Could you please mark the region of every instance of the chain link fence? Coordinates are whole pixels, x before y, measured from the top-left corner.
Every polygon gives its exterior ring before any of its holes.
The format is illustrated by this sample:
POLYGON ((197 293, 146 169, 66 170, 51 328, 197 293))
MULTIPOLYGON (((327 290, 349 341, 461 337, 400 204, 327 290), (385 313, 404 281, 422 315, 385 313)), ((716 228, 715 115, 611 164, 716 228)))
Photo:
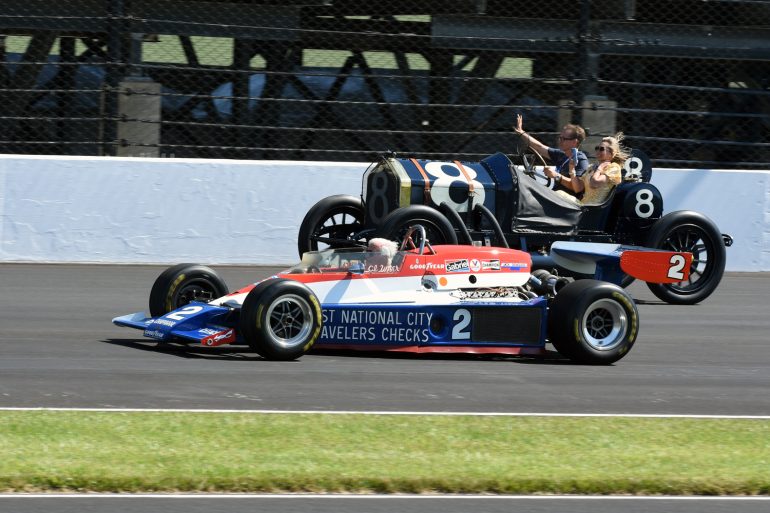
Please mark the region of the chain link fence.
POLYGON ((512 152, 515 145, 511 130, 516 113, 524 113, 526 131, 554 146, 560 127, 569 122, 582 124, 589 131, 588 153, 596 138, 623 130, 630 146, 644 150, 658 167, 770 168, 770 1, 731 0, 601 0, 520 2, 516 0, 383 0, 379 3, 344 0, 208 0, 3 0, 0 4, 0 153, 365 161, 389 151, 429 158, 447 157, 476 160, 495 151, 512 152))

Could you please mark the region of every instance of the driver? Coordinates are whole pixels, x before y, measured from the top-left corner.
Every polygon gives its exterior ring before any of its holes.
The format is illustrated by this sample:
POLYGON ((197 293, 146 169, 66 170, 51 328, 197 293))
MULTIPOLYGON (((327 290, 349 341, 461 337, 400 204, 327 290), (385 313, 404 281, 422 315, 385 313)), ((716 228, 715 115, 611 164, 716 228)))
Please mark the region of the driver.
MULTIPOLYGON (((553 189, 557 191, 561 190, 570 194, 576 194, 572 190, 565 187, 561 182, 569 177, 570 155, 573 149, 578 149, 580 145, 586 138, 585 130, 580 125, 568 124, 561 129, 558 148, 549 147, 534 138, 523 130, 523 118, 522 114, 517 114, 516 124, 512 129, 519 135, 527 138, 527 145, 542 157, 550 160, 551 164, 555 166, 555 172, 545 173, 549 176, 553 174, 555 183, 553 189)), ((575 173, 579 178, 588 170, 588 158, 582 151, 578 150, 575 166, 575 173)))
POLYGON ((368 254, 365 261, 365 268, 366 272, 382 272, 388 269, 391 264, 393 258, 398 250, 398 243, 384 238, 373 238, 368 243, 367 250, 368 254))

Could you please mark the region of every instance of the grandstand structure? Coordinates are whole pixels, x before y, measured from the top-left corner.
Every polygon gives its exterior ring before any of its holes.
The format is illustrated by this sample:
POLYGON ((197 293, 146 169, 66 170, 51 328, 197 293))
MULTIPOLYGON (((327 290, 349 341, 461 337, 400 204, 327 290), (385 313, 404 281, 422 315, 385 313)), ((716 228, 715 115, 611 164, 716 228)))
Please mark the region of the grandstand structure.
POLYGON ((473 161, 495 151, 512 152, 515 144, 510 128, 516 113, 524 113, 527 132, 552 145, 560 127, 569 121, 585 125, 593 139, 622 130, 631 146, 643 149, 659 167, 769 168, 770 154, 770 2, 753 0, 597 0, 524 2, 516 0, 382 0, 376 3, 347 0, 4 0, 0 4, 0 153, 365 161, 387 152, 435 158, 450 157, 473 161))

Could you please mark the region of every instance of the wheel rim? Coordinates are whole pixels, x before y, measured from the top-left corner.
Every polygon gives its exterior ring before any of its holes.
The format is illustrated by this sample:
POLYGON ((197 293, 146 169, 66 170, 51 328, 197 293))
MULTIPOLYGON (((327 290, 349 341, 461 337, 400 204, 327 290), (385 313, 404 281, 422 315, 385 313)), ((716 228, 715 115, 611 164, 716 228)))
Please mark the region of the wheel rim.
POLYGON ((273 343, 287 349, 294 348, 304 344, 313 328, 313 316, 310 304, 299 295, 284 295, 272 303, 268 309, 267 314, 268 326, 267 335, 273 343))
POLYGON ((627 332, 628 324, 628 317, 624 308, 618 302, 608 299, 601 299, 591 304, 583 316, 581 326, 582 334, 587 343, 594 349, 600 351, 609 351, 614 349, 622 343, 627 332))
POLYGON ((669 233, 660 246, 663 249, 680 252, 690 252, 694 255, 690 270, 690 275, 687 281, 668 284, 668 288, 681 294, 692 294, 706 286, 713 271, 716 252, 714 242, 704 230, 694 225, 684 225, 676 228, 669 233))
POLYGON ((204 302, 215 300, 216 288, 209 280, 197 280, 184 285, 176 294, 173 301, 172 310, 186 305, 193 301, 204 302))
POLYGON ((310 236, 310 249, 316 251, 326 249, 330 247, 338 247, 332 242, 328 242, 327 239, 342 239, 347 240, 358 231, 362 228, 363 222, 360 211, 351 207, 330 212, 328 216, 314 229, 310 236))

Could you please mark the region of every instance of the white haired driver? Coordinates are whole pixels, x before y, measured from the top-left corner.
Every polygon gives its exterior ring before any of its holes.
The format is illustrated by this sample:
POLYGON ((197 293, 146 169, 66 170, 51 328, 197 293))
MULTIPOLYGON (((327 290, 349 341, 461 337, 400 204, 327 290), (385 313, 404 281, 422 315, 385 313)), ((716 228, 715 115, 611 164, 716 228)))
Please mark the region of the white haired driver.
POLYGON ((373 238, 368 243, 367 249, 368 253, 366 260, 366 270, 369 272, 382 272, 388 270, 392 260, 398 250, 398 245, 396 242, 382 238, 373 238))

